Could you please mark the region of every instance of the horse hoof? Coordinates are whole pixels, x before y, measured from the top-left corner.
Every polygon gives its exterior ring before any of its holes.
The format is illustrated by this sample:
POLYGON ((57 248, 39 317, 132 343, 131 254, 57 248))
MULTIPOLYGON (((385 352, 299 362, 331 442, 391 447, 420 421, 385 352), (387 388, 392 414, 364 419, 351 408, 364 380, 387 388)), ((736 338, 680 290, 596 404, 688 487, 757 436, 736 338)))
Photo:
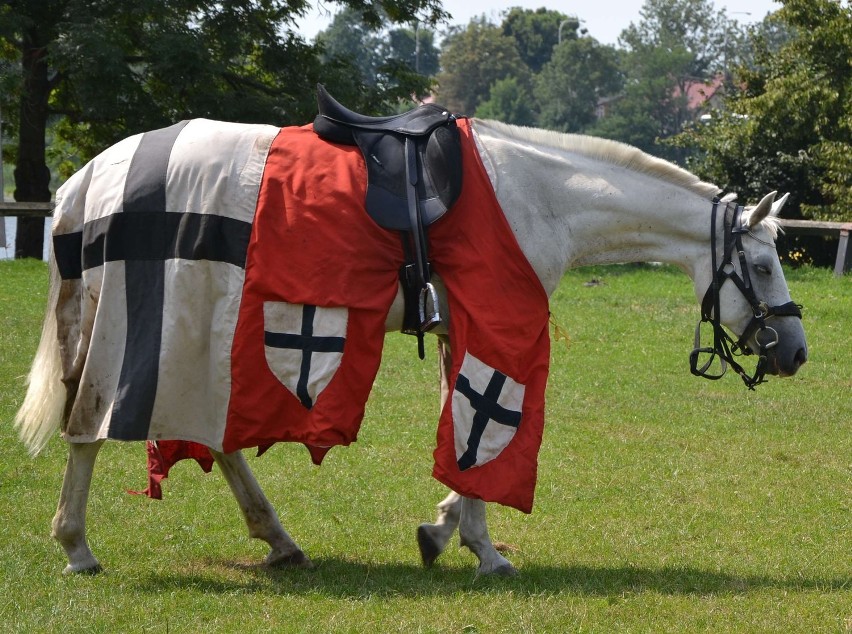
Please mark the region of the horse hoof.
POLYGON ((516 576, 519 574, 517 570, 513 565, 509 564, 505 564, 495 569, 492 573, 497 576, 511 577, 516 576))
POLYGON ((98 563, 94 563, 96 564, 80 568, 73 566, 69 564, 63 571, 63 575, 94 575, 101 574, 103 570, 102 566, 98 563))
POLYGON ((436 542, 429 534, 428 530, 429 524, 423 524, 418 527, 416 536, 423 564, 427 568, 431 567, 442 551, 436 542))
POLYGON ((484 575, 500 577, 513 577, 519 574, 512 564, 508 563, 497 567, 487 572, 480 572, 480 574, 484 575))
POLYGON ((313 568, 313 562, 300 550, 285 555, 277 556, 269 555, 266 559, 266 564, 271 567, 276 568, 303 568, 308 569, 313 568))

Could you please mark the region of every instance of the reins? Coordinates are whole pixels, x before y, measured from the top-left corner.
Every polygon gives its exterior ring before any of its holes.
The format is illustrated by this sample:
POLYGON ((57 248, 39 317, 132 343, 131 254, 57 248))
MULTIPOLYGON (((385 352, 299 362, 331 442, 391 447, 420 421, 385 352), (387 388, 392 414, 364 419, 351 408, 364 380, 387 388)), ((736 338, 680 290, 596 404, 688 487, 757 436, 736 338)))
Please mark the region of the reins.
POLYGON ((791 301, 778 306, 771 306, 757 299, 749 273, 741 238, 750 231, 741 221, 743 207, 726 202, 723 221, 724 241, 721 264, 717 264, 717 245, 716 224, 717 212, 720 201, 718 197, 713 200, 711 219, 711 249, 713 278, 703 298, 701 308, 701 319, 696 326, 694 349, 690 355, 690 367, 692 374, 716 381, 725 374, 729 365, 737 372, 750 390, 765 380, 768 351, 778 344, 779 338, 777 331, 765 323, 771 316, 794 316, 801 319, 801 306, 791 301), (753 317, 737 341, 730 336, 721 324, 720 289, 728 279, 734 283, 751 306, 753 317), (758 361, 754 374, 750 376, 734 357, 753 354, 748 342, 753 335, 758 347, 758 361), (713 332, 713 347, 702 347, 700 342, 702 323, 710 322, 713 332), (710 368, 717 356, 719 358, 721 371, 717 374, 710 374, 710 368), (709 359, 699 368, 699 358, 700 354, 710 354, 709 359), (738 275, 733 261, 735 248, 740 266, 738 275))

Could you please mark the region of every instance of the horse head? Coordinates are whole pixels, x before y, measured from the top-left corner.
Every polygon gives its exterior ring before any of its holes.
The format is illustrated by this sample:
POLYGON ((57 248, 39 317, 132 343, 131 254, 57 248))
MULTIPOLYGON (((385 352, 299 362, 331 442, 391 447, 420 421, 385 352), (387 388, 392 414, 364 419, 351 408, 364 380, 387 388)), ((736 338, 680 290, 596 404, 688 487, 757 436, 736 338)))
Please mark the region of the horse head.
POLYGON ((722 375, 710 375, 707 370, 716 355, 721 360, 723 373, 728 364, 736 370, 750 388, 763 381, 763 374, 793 376, 807 359, 807 346, 799 306, 792 301, 775 246, 779 225, 777 217, 789 194, 775 202, 776 191, 763 198, 756 206, 744 208, 732 204, 733 197, 714 201, 711 246, 707 266, 695 277, 696 291, 702 303, 702 319, 696 331, 696 346, 693 355, 692 372, 712 379, 722 375), (752 354, 758 355, 758 367, 753 376, 749 377, 733 357, 752 354), (709 321, 714 331, 713 348, 702 348, 699 341, 701 324, 709 321), (703 367, 698 368, 698 356, 709 354, 710 358, 703 367), (737 340, 731 338, 721 326, 736 334, 737 340))

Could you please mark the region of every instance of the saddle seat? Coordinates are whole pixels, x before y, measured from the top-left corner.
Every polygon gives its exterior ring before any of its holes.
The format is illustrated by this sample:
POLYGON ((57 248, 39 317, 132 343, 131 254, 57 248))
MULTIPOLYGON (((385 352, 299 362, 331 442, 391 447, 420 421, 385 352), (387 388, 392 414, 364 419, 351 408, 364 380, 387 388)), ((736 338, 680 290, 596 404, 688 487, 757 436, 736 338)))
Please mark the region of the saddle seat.
POLYGON ((371 131, 386 131, 408 136, 425 136, 439 126, 446 125, 452 115, 444 108, 435 104, 426 104, 404 113, 386 116, 368 116, 352 111, 338 102, 325 90, 324 86, 318 85, 318 99, 319 111, 322 119, 319 123, 320 129, 316 129, 317 122, 315 120, 315 130, 323 137, 340 137, 340 143, 356 144, 351 130, 356 129, 371 131))

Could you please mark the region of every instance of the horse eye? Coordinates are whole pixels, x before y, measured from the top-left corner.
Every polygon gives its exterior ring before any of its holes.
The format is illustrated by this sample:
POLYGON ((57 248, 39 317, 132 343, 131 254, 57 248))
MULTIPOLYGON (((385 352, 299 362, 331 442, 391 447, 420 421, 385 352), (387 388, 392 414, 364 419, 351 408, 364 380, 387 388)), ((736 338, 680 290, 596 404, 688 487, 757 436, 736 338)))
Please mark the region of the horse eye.
POLYGON ((755 265, 755 268, 758 273, 765 275, 771 275, 771 268, 765 265, 763 265, 757 264, 759 265, 755 265))

